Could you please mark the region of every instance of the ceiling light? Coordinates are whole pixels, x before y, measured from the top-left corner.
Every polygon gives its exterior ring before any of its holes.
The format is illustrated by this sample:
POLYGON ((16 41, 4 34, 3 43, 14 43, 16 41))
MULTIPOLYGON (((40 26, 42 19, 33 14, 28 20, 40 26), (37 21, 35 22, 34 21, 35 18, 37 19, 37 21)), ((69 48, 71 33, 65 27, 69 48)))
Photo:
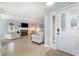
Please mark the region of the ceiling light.
POLYGON ((46 3, 48 4, 46 5, 50 6, 54 4, 54 2, 52 1, 50 1, 46 3))

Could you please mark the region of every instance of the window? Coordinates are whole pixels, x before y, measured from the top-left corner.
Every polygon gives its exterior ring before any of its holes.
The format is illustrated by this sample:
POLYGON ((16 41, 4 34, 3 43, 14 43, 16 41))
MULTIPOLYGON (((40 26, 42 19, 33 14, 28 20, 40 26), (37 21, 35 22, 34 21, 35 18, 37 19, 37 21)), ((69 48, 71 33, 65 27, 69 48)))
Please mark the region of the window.
POLYGON ((61 30, 64 31, 65 31, 65 26, 66 28, 65 22, 66 18, 65 14, 61 14, 61 30))

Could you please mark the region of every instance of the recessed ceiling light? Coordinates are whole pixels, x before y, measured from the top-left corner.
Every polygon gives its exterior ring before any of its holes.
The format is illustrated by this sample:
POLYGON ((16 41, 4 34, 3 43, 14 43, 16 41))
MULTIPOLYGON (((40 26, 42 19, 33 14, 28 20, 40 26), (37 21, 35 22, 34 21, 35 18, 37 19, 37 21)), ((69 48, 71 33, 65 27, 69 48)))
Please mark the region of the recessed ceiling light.
POLYGON ((46 3, 49 7, 50 6, 54 4, 56 2, 50 1, 46 3))

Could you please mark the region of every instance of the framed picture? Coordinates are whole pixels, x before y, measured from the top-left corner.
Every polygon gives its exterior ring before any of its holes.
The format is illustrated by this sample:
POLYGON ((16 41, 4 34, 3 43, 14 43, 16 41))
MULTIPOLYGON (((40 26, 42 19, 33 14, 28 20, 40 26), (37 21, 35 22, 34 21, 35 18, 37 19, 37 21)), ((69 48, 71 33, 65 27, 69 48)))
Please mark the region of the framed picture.
POLYGON ((77 12, 78 14, 77 10, 72 10, 71 13, 71 21, 70 25, 72 28, 77 26, 77 23, 78 19, 77 21, 78 17, 77 12))
POLYGON ((13 22, 9 22, 8 29, 9 32, 14 32, 14 23, 13 22))
POLYGON ((77 19, 72 18, 71 21, 71 27, 73 27, 77 26, 77 19))

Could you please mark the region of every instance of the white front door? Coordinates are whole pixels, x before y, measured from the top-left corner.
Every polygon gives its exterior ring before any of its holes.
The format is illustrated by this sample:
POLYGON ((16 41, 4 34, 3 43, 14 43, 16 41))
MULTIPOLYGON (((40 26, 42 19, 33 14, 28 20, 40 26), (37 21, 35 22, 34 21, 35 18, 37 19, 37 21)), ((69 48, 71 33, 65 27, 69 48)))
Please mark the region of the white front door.
POLYGON ((59 24, 60 22, 59 29, 60 27, 59 35, 57 35, 57 49, 59 50, 63 50, 62 46, 63 47, 65 46, 62 44, 66 44, 66 42, 64 42, 65 37, 64 37, 66 29, 66 15, 64 13, 60 13, 59 16, 59 24))

